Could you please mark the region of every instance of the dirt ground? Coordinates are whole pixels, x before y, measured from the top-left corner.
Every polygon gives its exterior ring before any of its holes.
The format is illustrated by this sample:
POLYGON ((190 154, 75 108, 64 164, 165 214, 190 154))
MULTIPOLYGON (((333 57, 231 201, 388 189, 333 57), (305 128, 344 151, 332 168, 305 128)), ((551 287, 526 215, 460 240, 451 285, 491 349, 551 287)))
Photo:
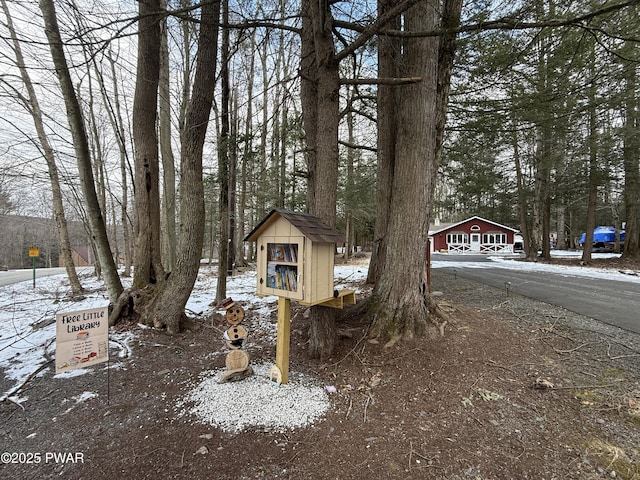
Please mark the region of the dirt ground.
MULTIPOLYGON (((203 371, 224 367, 224 356, 211 357, 211 352, 222 348, 219 332, 223 325, 210 325, 212 319, 201 319, 202 329, 172 337, 154 330, 139 331, 128 357, 113 359, 107 388, 105 369, 95 366, 95 373, 61 380, 53 377, 53 364, 25 385, 21 395, 28 398, 21 406, 7 401, 0 403, 0 451, 41 453, 41 462, 28 464, 0 464, 0 478, 27 479, 61 478, 70 479, 204 479, 585 479, 608 478, 640 479, 640 337, 558 308, 433 270, 432 285, 439 303, 451 316, 443 337, 434 329, 434 335, 390 347, 367 337, 367 324, 357 318, 341 321, 337 351, 327 363, 308 360, 305 354, 308 321, 298 314, 292 329, 290 369, 318 378, 318 385, 336 385, 328 414, 313 426, 282 434, 256 429, 234 435, 178 417, 174 404, 203 371), (99 395, 76 403, 68 400, 88 390, 99 395), (64 458, 45 458, 45 452, 72 453, 64 458)), ((275 344, 264 344, 264 361, 275 357, 275 344)), ((638 271, 638 264, 611 265, 638 271)), ((245 322, 251 330, 251 311, 245 322)))

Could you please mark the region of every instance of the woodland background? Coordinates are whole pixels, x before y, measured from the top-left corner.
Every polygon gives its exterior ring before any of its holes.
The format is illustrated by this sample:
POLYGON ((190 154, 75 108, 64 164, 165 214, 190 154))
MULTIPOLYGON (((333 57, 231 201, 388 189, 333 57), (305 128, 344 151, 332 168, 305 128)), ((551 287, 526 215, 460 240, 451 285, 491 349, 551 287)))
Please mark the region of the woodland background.
MULTIPOLYGON (((415 208, 423 210, 405 219, 420 235, 407 235, 421 253, 424 234, 420 218, 454 222, 475 214, 522 230, 529 258, 549 255, 549 236, 555 232, 559 246, 574 247, 574 238, 600 224, 627 226, 626 256, 640 255, 638 226, 640 134, 638 75, 638 0, 608 2, 539 0, 519 2, 339 2, 277 1, 150 2, 1 1, 0 93, 0 264, 24 268, 26 245, 46 242, 47 219, 59 220, 60 212, 92 233, 74 233, 73 243, 90 240, 98 258, 121 258, 127 275, 135 264, 136 286, 162 284, 164 271, 181 278, 196 277, 179 257, 199 237, 188 230, 202 227, 202 249, 187 256, 218 260, 229 271, 252 259, 251 246, 241 240, 273 207, 313 212, 345 234, 349 254, 355 245, 375 250, 380 241, 380 192, 412 203, 416 191, 424 191, 415 208), (405 163, 425 186, 382 182, 383 135, 390 127, 399 137, 412 127, 411 103, 414 99, 420 115, 427 72, 434 69, 445 76, 432 79, 439 96, 432 116, 448 115, 423 132, 432 142, 416 148, 399 146, 392 168, 405 163), (315 111, 317 147, 310 148, 309 89, 311 84, 317 108, 336 104, 336 145, 327 149, 338 157, 336 193, 313 206, 318 191, 314 155, 322 157, 323 115, 315 111), (192 188, 202 189, 203 221, 190 217, 192 188), (134 247, 134 235, 146 232, 162 249, 134 247), (38 217, 39 229, 15 228, 17 216, 38 217), (398 115, 389 120, 382 102, 394 98, 398 115), (157 75, 157 86, 143 91, 151 71, 157 75), (192 132, 203 138, 194 153, 192 132), (422 74, 412 74, 411 67, 418 58, 422 74), (157 167, 147 164, 149 151, 158 159, 157 167), (455 50, 449 85, 447 62, 455 50), (187 170, 192 156, 202 165, 187 170), (150 198, 136 197, 145 185, 150 198), (333 89, 324 98, 322 88, 333 83, 333 89), (102 218, 105 232, 95 234, 102 218)), ((111 299, 121 296, 122 287, 108 279, 109 265, 104 265, 111 299)), ((40 262, 55 264, 53 251, 40 262)), ((423 136, 420 130, 412 134, 415 142, 423 136)), ((189 279, 178 288, 189 290, 189 279)), ((422 277, 412 282, 419 290, 422 277)))
MULTIPOLYGON (((551 225, 560 245, 574 246, 573 241, 585 228, 590 184, 597 189, 596 224, 620 226, 624 219, 625 157, 632 136, 637 138, 637 6, 631 6, 624 15, 592 19, 577 28, 511 30, 506 28, 460 33, 452 83, 446 140, 439 172, 432 218, 453 222, 476 214, 517 228, 521 221, 516 198, 524 195, 526 206, 537 200, 548 204, 551 225)), ((300 47, 296 1, 240 2, 230 6, 230 22, 237 25, 264 19, 263 26, 230 29, 229 64, 232 88, 231 116, 234 137, 231 170, 237 221, 236 243, 240 259, 250 253, 240 247, 242 235, 274 206, 305 210, 305 187, 298 68, 300 47), (277 19, 283 28, 267 28, 266 19, 277 19)), ((131 143, 119 133, 131 131, 130 115, 135 76, 134 2, 93 2, 90 15, 84 3, 60 2, 60 20, 66 33, 76 85, 90 130, 96 177, 108 224, 131 230, 132 217, 122 194, 131 195, 131 143)), ((46 165, 28 114, 29 103, 18 75, 4 15, 2 39, 0 192, 1 238, 0 262, 15 267, 29 266, 24 247, 33 243, 47 245, 37 228, 11 228, 5 215, 35 216, 40 226, 53 216, 46 165)), ((353 245, 371 245, 375 218, 375 166, 376 162, 375 85, 351 85, 341 90, 342 117, 338 229, 345 232, 348 223, 353 245)), ((53 135, 68 219, 82 222, 84 214, 70 140, 61 111, 63 107, 47 54, 36 2, 13 2, 8 5, 43 108, 46 127, 53 135)), ((194 25, 178 17, 167 17, 167 94, 171 99, 168 119, 175 134, 184 114, 183 103, 193 67, 194 25)), ((563 18, 569 11, 589 8, 590 2, 524 2, 512 10, 497 2, 469 2, 463 9, 463 21, 469 25, 514 14, 563 18)), ((220 180, 215 144, 221 130, 220 103, 217 99, 205 163, 207 221, 204 256, 216 257, 220 180)), ((375 68, 374 46, 370 44, 340 66, 345 76, 371 75, 375 68)), ((340 2, 334 5, 338 18, 351 21, 375 15, 370 1, 358 6, 340 2)), ((86 239, 74 238, 74 245, 86 245, 86 239)), ((170 6, 187 8, 189 1, 170 6)), ((166 171, 176 168, 165 162, 166 171)))

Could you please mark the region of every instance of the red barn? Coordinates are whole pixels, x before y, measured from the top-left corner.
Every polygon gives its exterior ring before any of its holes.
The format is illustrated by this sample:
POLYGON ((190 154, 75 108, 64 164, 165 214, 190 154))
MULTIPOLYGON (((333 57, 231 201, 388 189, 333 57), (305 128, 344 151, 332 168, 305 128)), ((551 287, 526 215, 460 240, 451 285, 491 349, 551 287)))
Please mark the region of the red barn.
POLYGON ((430 227, 429 235, 431 239, 432 251, 437 252, 462 253, 510 254, 514 253, 514 245, 518 231, 510 227, 475 216, 457 223, 430 227))

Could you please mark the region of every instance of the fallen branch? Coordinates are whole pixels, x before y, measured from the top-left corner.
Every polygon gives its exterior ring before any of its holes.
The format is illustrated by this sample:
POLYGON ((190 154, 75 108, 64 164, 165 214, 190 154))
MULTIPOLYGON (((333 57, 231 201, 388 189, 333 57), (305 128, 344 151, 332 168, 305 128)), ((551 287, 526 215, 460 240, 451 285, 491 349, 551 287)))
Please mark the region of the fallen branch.
POLYGON ((363 416, 363 423, 366 423, 367 421, 367 409, 370 402, 374 400, 373 399, 369 393, 367 400, 365 404, 363 416))
MULTIPOLYGON (((25 381, 15 389, 4 396, 0 401, 10 401, 16 403, 15 401, 11 400, 10 396, 11 397, 15 395, 32 379, 43 370, 48 367, 49 364, 53 362, 53 360, 49 360, 29 375, 25 381)), ((22 405, 20 405, 23 409, 22 405)))
POLYGON ((371 325, 368 325, 363 334, 351 350, 344 355, 341 359, 331 365, 332 366, 336 366, 343 362, 349 355, 354 354, 359 361, 364 365, 364 364, 357 354, 356 351, 360 344, 364 342, 368 337, 369 330, 371 325))
POLYGON ((498 368, 501 368, 515 375, 519 375, 517 374, 519 373, 509 368, 499 364, 493 360, 489 360, 489 364, 498 368))
POLYGON ((53 359, 47 351, 50 345, 51 345, 56 341, 55 337, 45 343, 43 356, 48 362, 53 361, 53 359))
POLYGON ((586 342, 588 343, 584 343, 572 349, 566 350, 559 350, 554 348, 554 351, 559 354, 573 353, 574 352, 585 346, 589 345, 590 343, 586 342))
MULTIPOLYGON (((612 357, 610 353, 611 349, 611 345, 609 342, 607 350, 607 357, 611 360, 615 360, 623 358, 640 357, 640 354, 631 354, 614 356, 612 357)), ((629 349, 630 348, 623 345, 624 347, 629 349)))
POLYGON ((345 419, 347 419, 352 409, 353 403, 353 402, 352 398, 349 398, 349 406, 345 415, 345 419))
POLYGON ((18 406, 24 411, 25 411, 25 407, 20 403, 18 401, 11 399, 13 398, 7 397, 7 400, 13 403, 18 406))
POLYGON ((409 470, 411 470, 412 466, 412 456, 414 455, 428 462, 430 462, 432 459, 426 456, 421 454, 413 449, 413 444, 414 443, 410 442, 409 461, 409 470))
POLYGON ((617 384, 607 384, 603 385, 586 385, 566 386, 560 387, 554 386, 553 390, 563 390, 567 389, 572 390, 570 389, 581 390, 594 389, 603 388, 607 388, 615 386, 617 384))
POLYGON ((621 355, 612 357, 608 357, 612 360, 615 360, 623 358, 638 357, 640 357, 640 354, 630 354, 626 355, 621 355))
POLYGON ((114 343, 116 344, 120 347, 121 351, 118 355, 119 358, 128 358, 132 352, 131 348, 127 346, 127 344, 113 338, 109 338, 109 343, 114 343))

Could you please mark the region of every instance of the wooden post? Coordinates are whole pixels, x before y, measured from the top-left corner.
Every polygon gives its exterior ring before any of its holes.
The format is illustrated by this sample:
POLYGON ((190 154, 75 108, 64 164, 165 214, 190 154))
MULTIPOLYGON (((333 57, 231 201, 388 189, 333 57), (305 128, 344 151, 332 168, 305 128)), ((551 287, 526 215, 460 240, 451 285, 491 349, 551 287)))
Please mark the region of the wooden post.
POLYGON ((276 365, 280 371, 282 380, 281 383, 284 384, 288 383, 289 356, 290 338, 290 322, 291 302, 290 298, 278 297, 277 339, 276 346, 276 365))

